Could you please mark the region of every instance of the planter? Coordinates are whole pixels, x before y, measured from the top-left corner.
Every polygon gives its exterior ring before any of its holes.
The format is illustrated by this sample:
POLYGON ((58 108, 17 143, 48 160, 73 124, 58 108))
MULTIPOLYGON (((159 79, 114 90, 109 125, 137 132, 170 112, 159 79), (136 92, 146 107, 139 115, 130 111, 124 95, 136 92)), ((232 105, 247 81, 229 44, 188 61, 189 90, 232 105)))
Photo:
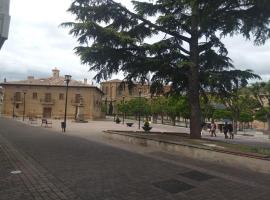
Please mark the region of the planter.
POLYGON ((145 132, 149 132, 152 128, 153 127, 148 126, 144 126, 142 127, 145 132))
POLYGON ((129 127, 132 127, 134 123, 127 123, 125 124, 129 127))

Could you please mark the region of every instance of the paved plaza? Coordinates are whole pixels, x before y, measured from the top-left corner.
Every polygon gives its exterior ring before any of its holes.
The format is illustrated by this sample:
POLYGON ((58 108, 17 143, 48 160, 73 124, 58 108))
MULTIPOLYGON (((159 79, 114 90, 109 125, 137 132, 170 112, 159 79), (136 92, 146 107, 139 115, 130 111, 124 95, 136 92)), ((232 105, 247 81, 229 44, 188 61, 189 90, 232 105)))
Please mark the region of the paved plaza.
MULTIPOLYGON (((138 128, 138 121, 127 119, 123 125, 122 121, 120 124, 113 123, 113 117, 109 117, 104 121, 90 121, 87 123, 77 123, 70 121, 68 123, 67 132, 73 135, 81 137, 89 137, 89 130, 91 130, 91 137, 93 140, 93 136, 100 136, 100 134, 94 134, 99 133, 105 130, 110 130, 133 131, 144 131, 138 128), (131 127, 126 127, 126 122, 131 122, 135 124, 131 127)), ((234 140, 225 139, 223 133, 217 130, 217 137, 211 137, 209 132, 204 130, 202 133, 202 137, 208 139, 222 141, 230 143, 239 144, 244 144, 263 147, 270 148, 270 142, 269 135, 264 135, 263 133, 254 131, 244 131, 246 132, 241 131, 236 135, 234 140)), ((151 131, 156 132, 154 131, 161 132, 172 132, 189 133, 189 128, 160 124, 151 124, 152 128, 153 127, 151 131)), ((61 120, 52 120, 53 124, 52 125, 52 129, 56 131, 61 131, 60 123, 61 125, 61 120)), ((40 126, 39 122, 33 126, 40 126)), ((141 122, 141 126, 143 126, 143 122, 141 122)), ((26 123, 30 124, 26 120, 25 124, 26 123)))
MULTIPOLYGON (((268 200, 270 195, 269 187, 270 175, 230 168, 185 158, 178 154, 162 152, 158 149, 134 145, 105 139, 101 130, 111 129, 126 130, 126 126, 121 124, 117 125, 111 121, 93 121, 83 124, 68 121, 67 132, 62 134, 60 127, 60 121, 53 121, 53 128, 41 128, 40 124, 32 125, 5 118, 0 118, 0 198, 5 200, 38 199, 46 200, 53 199, 118 200, 144 200, 201 199, 209 200, 222 199, 249 200, 253 199, 268 200)), ((176 129, 178 127, 167 127, 155 124, 153 130, 176 129)), ((130 130, 137 130, 136 125, 130 130)))

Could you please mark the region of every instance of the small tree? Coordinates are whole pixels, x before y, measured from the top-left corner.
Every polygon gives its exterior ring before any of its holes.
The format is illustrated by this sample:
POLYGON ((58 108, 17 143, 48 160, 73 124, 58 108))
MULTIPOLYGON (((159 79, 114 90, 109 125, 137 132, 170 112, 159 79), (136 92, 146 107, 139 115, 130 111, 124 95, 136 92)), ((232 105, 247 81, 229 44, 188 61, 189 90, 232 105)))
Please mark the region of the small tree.
POLYGON ((228 119, 232 120, 232 115, 231 111, 230 111, 226 109, 216 109, 215 111, 214 109, 213 115, 213 119, 219 120, 228 119))
POLYGON ((187 127, 188 127, 187 119, 188 121, 190 118, 191 113, 190 108, 190 107, 187 96, 180 96, 178 99, 177 104, 178 110, 179 108, 180 114, 179 112, 180 117, 184 118, 186 128, 187 127))
POLYGON ((157 97, 153 97, 151 101, 149 102, 150 106, 151 113, 153 117, 153 121, 156 122, 159 115, 161 116, 161 122, 163 125, 163 120, 165 112, 166 112, 167 98, 163 96, 159 96, 157 97))
POLYGON ((126 106, 125 107, 125 108, 127 111, 129 113, 136 116, 136 119, 139 114, 142 116, 148 116, 150 113, 150 107, 146 99, 144 98, 134 98, 127 102, 126 106))
POLYGON ((257 112, 259 119, 263 119, 265 117, 261 118, 264 114, 268 125, 268 129, 270 132, 270 108, 269 110, 270 104, 270 80, 269 82, 265 82, 255 83, 250 87, 249 88, 252 95, 254 96, 258 103, 259 112, 257 112))
POLYGON ((175 96, 169 96, 167 100, 167 104, 165 110, 166 108, 166 113, 170 118, 173 126, 175 126, 176 122, 176 117, 180 115, 181 109, 178 103, 179 100, 180 99, 175 96))
POLYGON ((255 112, 255 114, 254 119, 264 123, 264 129, 265 127, 265 123, 268 122, 267 114, 269 111, 269 109, 267 108, 261 108, 255 112))
POLYGON ((215 109, 213 105, 210 105, 212 104, 208 101, 201 100, 202 118, 203 116, 205 122, 205 119, 208 119, 208 122, 213 116, 213 114, 215 109))
POLYGON ((249 123, 253 121, 254 120, 253 117, 252 113, 245 112, 241 112, 239 117, 239 121, 242 125, 242 128, 240 129, 246 128, 244 126, 246 123, 249 123), (242 124, 244 123, 244 125, 242 124))

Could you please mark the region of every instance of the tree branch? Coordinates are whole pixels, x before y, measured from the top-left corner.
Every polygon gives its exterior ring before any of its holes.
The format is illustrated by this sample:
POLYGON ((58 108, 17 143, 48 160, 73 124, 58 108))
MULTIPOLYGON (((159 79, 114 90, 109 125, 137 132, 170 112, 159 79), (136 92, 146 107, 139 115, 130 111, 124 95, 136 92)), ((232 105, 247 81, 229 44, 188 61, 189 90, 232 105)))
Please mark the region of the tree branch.
POLYGON ((175 37, 176 38, 184 41, 188 43, 190 43, 190 38, 187 37, 179 34, 179 33, 175 31, 171 31, 166 29, 163 27, 157 25, 146 19, 139 15, 132 12, 126 8, 121 5, 120 3, 116 3, 115 1, 111 0, 109 0, 111 3, 117 6, 124 11, 133 17, 140 20, 151 27, 157 29, 155 30, 160 31, 168 34, 175 37))

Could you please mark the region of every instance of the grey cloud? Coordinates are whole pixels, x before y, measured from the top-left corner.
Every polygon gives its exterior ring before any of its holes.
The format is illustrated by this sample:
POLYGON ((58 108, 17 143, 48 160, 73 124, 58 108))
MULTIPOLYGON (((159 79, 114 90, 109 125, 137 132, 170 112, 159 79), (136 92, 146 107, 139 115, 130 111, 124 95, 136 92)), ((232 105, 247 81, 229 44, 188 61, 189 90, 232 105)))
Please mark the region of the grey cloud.
MULTIPOLYGON (((75 38, 67 34, 69 30, 58 26, 63 22, 70 21, 71 17, 66 17, 66 9, 71 2, 68 0, 59 0, 56 4, 57 8, 54 7, 54 12, 46 12, 49 18, 47 21, 45 16, 31 17, 39 14, 38 9, 44 9, 39 6, 36 0, 32 0, 31 9, 27 6, 21 8, 24 4, 19 0, 15 0, 11 2, 14 12, 11 12, 12 17, 9 40, 5 43, 0 53, 0 82, 5 77, 10 80, 23 79, 30 75, 37 77, 46 77, 50 75, 53 67, 60 68, 62 74, 71 74, 74 79, 82 80, 84 78, 92 79, 96 72, 88 72, 89 67, 81 64, 80 60, 74 53, 73 48, 78 45, 75 38), (62 2, 66 5, 61 6, 62 2)), ((223 39, 236 68, 245 69, 250 69, 262 76, 263 80, 269 80, 270 76, 270 40, 263 46, 257 47, 253 45, 252 41, 247 41, 239 36, 232 38, 225 38, 223 39)), ((48 4, 48 8, 56 0, 43 1, 42 5, 48 4)), ((130 0, 117 0, 122 3, 130 5, 130 0)), ((121 77, 121 75, 116 75, 112 77, 121 77)), ((41 11, 40 15, 46 13, 41 11)))

